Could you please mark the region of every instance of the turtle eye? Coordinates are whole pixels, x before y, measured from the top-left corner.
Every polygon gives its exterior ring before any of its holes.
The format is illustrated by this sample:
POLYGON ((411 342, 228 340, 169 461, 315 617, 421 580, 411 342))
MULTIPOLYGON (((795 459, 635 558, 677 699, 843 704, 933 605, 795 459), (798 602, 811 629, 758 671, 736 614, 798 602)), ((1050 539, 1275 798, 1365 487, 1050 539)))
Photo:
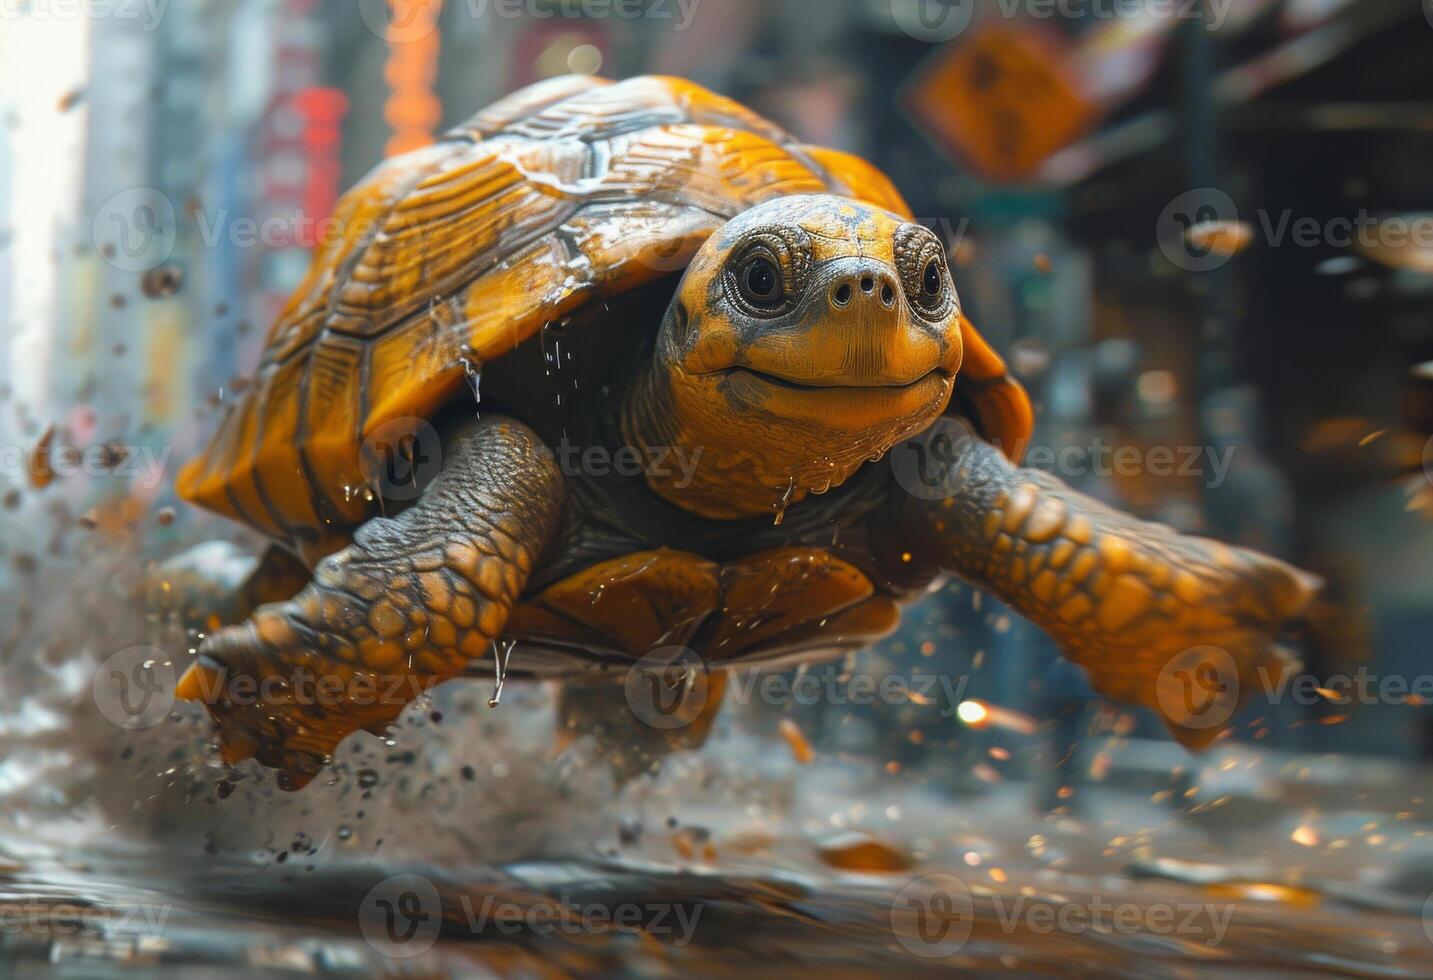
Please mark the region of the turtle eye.
POLYGON ((811 249, 808 235, 800 228, 781 225, 748 232, 734 249, 724 270, 725 293, 742 313, 762 319, 771 319, 789 312, 806 287, 811 267, 811 249))
POLYGON ((757 256, 748 262, 743 275, 742 282, 746 297, 756 305, 765 307, 779 304, 781 298, 780 279, 779 271, 772 261, 763 256, 757 256))
POLYGON ((757 247, 738 259, 731 269, 730 276, 735 286, 739 304, 752 314, 759 316, 771 316, 783 311, 787 304, 787 291, 782 266, 777 257, 763 247, 757 247))
POLYGON ((926 228, 916 225, 907 225, 897 232, 895 243, 896 262, 909 301, 915 313, 927 322, 938 323, 949 317, 958 304, 947 271, 944 246, 938 238, 926 228))
POLYGON ((931 258, 927 262, 922 275, 922 294, 928 301, 938 299, 943 284, 939 262, 935 258, 931 258))

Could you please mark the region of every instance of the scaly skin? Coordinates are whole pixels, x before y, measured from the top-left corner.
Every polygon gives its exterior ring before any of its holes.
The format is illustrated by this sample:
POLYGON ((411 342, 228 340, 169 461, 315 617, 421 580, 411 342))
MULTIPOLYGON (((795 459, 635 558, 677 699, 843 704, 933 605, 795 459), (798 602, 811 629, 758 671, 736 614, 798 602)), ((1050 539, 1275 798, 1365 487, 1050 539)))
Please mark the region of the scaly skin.
POLYGON ((1282 623, 1301 609, 1318 589, 1318 579, 1277 559, 1133 518, 1075 491, 1047 473, 1017 467, 960 421, 960 435, 940 465, 952 494, 936 501, 901 494, 892 548, 904 548, 912 561, 933 563, 997 595, 1053 636, 1068 657, 1088 670, 1097 691, 1160 711, 1175 737, 1190 748, 1202 748, 1216 737, 1224 725, 1205 725, 1180 710, 1180 698, 1160 692, 1161 675, 1182 653, 1214 648, 1230 655, 1217 661, 1194 652, 1189 664, 1212 663, 1216 672, 1238 675, 1213 677, 1240 700, 1264 681, 1259 669, 1275 677, 1285 657, 1273 642, 1282 623))
POLYGON ((691 481, 649 476, 651 489, 683 509, 718 521, 774 513, 841 483, 897 441, 928 427, 949 403, 965 350, 959 305, 940 241, 928 230, 880 209, 828 196, 795 196, 771 201, 733 218, 706 242, 691 261, 657 335, 655 357, 640 367, 634 396, 624 407, 623 434, 632 446, 685 446, 697 463, 691 481), (740 285, 752 261, 768 260, 779 297, 767 307, 753 304, 740 285), (918 290, 928 263, 937 289, 927 301, 918 290))
POLYGON ((563 500, 562 477, 552 456, 529 428, 512 420, 492 418, 477 422, 457 439, 447 465, 416 505, 393 519, 373 519, 358 531, 351 546, 319 562, 312 582, 290 601, 261 606, 250 620, 207 637, 177 690, 179 698, 204 701, 217 725, 224 758, 232 762, 251 756, 286 773, 286 784, 297 789, 320 771, 338 742, 357 729, 383 731, 411 700, 436 683, 463 673, 489 650, 557 523, 563 500))
MULTIPOLYGON (((973 429, 958 422, 953 452, 935 461, 948 469, 950 496, 930 502, 895 487, 840 535, 840 495, 802 502, 835 487, 946 412, 966 358, 966 329, 941 243, 931 232, 875 207, 827 196, 792 196, 763 203, 737 216, 704 243, 685 270, 646 363, 624 364, 623 405, 588 404, 589 411, 613 411, 626 446, 681 450, 692 471, 643 467, 639 505, 608 522, 596 481, 573 480, 569 508, 562 470, 535 432, 519 421, 493 419, 477 424, 451 448, 442 473, 410 511, 361 526, 350 546, 318 564, 313 581, 290 601, 261 607, 249 622, 209 637, 177 693, 208 701, 227 760, 256 756, 297 786, 313 777, 347 733, 385 728, 416 695, 466 671, 506 631, 580 644, 588 627, 620 656, 640 657, 677 628, 715 664, 732 649, 758 656, 796 638, 803 652, 848 648, 894 627, 896 587, 917 590, 943 569, 991 590, 1048 631, 1106 695, 1161 709, 1175 734, 1189 746, 1208 744, 1227 718, 1196 718, 1168 696, 1167 673, 1228 698, 1246 695, 1280 658, 1272 642, 1281 623, 1308 602, 1316 581, 1277 560, 1139 521, 1080 495, 1046 474, 1017 468, 973 429), (561 520, 582 557, 508 623, 540 556, 561 562, 564 547, 546 547, 561 520), (1215 650, 1233 670, 1210 681, 1208 662, 1178 659, 1188 650, 1215 650), (782 539, 753 533, 757 517, 779 524, 795 509, 782 539), (709 555, 716 536, 753 550, 746 557, 709 555), (765 553, 786 556, 752 579, 742 571, 765 553), (833 572, 807 581, 785 573, 783 562, 833 572)), ((1014 454, 1028 431, 1028 405, 998 358, 971 334, 971 397, 980 428, 1014 454)))

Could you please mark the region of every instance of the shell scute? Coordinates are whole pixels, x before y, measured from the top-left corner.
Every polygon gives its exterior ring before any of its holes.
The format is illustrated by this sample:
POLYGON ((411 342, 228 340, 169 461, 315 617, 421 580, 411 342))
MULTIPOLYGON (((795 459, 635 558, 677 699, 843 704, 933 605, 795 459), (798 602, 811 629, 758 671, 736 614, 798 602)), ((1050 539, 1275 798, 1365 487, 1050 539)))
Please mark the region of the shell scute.
MULTIPOLYGON (((496 102, 445 135, 443 141, 383 162, 339 201, 332 224, 340 231, 321 242, 306 276, 275 321, 254 384, 231 404, 207 450, 184 466, 176 485, 181 496, 319 555, 377 511, 361 458, 363 439, 396 418, 430 418, 464 387, 465 360, 492 361, 581 306, 681 271, 705 239, 728 218, 760 202, 789 194, 837 193, 910 215, 889 179, 859 157, 800 144, 781 129, 735 102, 680 79, 647 76, 616 83, 581 76, 541 82, 496 102)), ((1004 389, 992 412, 1003 419, 1024 396, 1004 389)))

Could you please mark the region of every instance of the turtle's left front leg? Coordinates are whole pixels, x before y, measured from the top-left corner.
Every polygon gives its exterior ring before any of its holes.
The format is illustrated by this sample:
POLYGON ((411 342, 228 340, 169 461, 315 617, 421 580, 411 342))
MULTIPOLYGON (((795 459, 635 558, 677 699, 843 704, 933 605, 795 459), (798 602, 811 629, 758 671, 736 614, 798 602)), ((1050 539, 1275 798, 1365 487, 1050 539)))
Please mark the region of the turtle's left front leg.
POLYGON ((205 640, 175 693, 183 700, 203 700, 215 722, 226 762, 251 757, 283 771, 288 787, 301 786, 320 770, 340 741, 359 728, 380 733, 409 702, 435 684, 466 672, 500 635, 536 561, 556 528, 564 494, 563 479, 552 454, 528 427, 511 419, 491 418, 476 422, 451 443, 443 470, 412 507, 393 519, 375 518, 359 529, 351 546, 319 562, 312 581, 291 600, 260 606, 247 622, 217 632, 205 640))
MULTIPOLYGON (((1318 579, 1270 556, 1188 535, 1126 515, 1072 489, 1046 472, 1018 468, 962 422, 940 453, 923 446, 924 483, 939 491, 909 495, 896 488, 891 522, 880 536, 890 564, 940 567, 994 593, 1051 634, 1068 658, 1085 667, 1099 692, 1158 710, 1173 734, 1186 746, 1200 748, 1214 740, 1245 696, 1275 680, 1287 662, 1274 641, 1283 623, 1305 606, 1319 586, 1318 579)), ((895 453, 914 450, 908 443, 896 446, 895 453)))

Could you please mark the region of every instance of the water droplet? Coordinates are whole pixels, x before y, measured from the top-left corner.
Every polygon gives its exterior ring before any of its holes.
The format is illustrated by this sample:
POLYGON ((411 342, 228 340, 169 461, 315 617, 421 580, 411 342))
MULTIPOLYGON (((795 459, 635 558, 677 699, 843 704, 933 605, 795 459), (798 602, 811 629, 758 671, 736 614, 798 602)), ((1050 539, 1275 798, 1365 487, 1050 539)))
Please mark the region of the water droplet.
POLYGON ((495 681, 495 689, 488 702, 489 707, 495 707, 499 704, 505 680, 509 659, 515 644, 515 640, 507 640, 502 643, 501 656, 499 652, 499 645, 494 643, 495 681))
POLYGON ((789 505, 794 492, 794 476, 789 481, 788 486, 784 492, 782 497, 777 506, 774 518, 773 525, 778 526, 782 524, 786 510, 789 505))
POLYGON ((561 371, 564 360, 570 360, 570 350, 564 355, 564 343, 567 339, 568 320, 563 320, 545 323, 540 333, 540 343, 545 365, 549 375, 555 371, 561 371))
POLYGON ((465 378, 474 398, 475 405, 481 402, 481 388, 482 363, 469 345, 463 345, 460 361, 464 369, 465 378))

